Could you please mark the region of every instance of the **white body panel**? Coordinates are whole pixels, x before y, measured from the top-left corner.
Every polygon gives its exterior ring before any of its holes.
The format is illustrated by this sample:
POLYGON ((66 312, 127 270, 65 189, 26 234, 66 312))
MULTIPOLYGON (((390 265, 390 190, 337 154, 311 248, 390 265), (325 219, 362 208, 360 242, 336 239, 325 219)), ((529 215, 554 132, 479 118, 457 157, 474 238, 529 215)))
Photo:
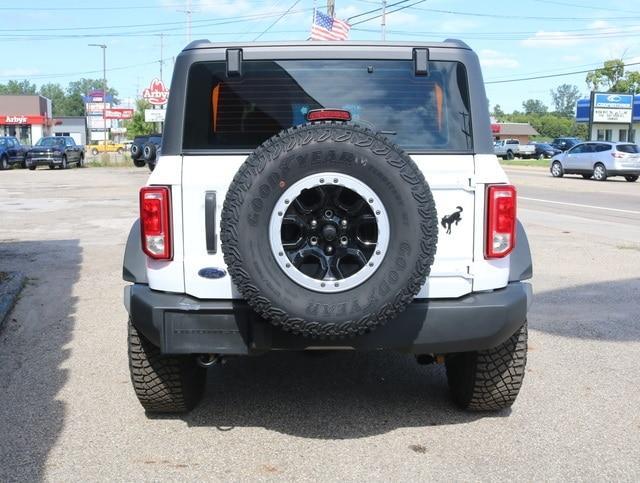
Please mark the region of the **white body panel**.
MULTIPOLYGON (((484 200, 486 183, 505 183, 507 179, 495 156, 449 155, 421 155, 412 157, 424 173, 435 199, 440 231, 436 258, 427 282, 416 298, 456 298, 472 292, 505 287, 508 281, 509 259, 484 261, 484 200), (441 224, 442 218, 457 211, 457 206, 462 208, 459 224, 452 224, 450 235, 441 224)), ((162 157, 148 182, 153 185, 170 185, 172 190, 174 259, 170 262, 147 262, 150 287, 154 289, 188 294, 201 299, 241 298, 228 276, 218 279, 207 279, 199 276, 197 271, 208 266, 226 269, 220 243, 220 219, 227 188, 246 157, 239 155, 162 157), (216 191, 217 252, 209 255, 206 248, 204 204, 206 191, 216 191)))
MULTIPOLYGON (((235 155, 221 156, 162 156, 149 179, 149 185, 171 185, 172 198, 173 260, 169 262, 146 260, 150 288, 170 292, 185 293, 201 299, 220 299, 241 298, 228 276, 218 279, 208 279, 198 276, 198 270, 207 267, 226 268, 220 243, 220 222, 226 191, 238 169, 247 157, 235 155), (216 191, 217 252, 211 255, 206 250, 204 204, 206 191, 216 191)), ((494 260, 484 260, 484 227, 485 185, 491 183, 507 183, 507 178, 495 156, 447 155, 422 155, 412 157, 425 175, 435 199, 439 225, 438 248, 429 278, 418 294, 416 298, 457 298, 474 291, 490 290, 507 286, 509 274, 509 258, 494 260), (462 208, 459 224, 452 224, 450 235, 441 224, 442 218, 457 211, 457 206, 462 208)))

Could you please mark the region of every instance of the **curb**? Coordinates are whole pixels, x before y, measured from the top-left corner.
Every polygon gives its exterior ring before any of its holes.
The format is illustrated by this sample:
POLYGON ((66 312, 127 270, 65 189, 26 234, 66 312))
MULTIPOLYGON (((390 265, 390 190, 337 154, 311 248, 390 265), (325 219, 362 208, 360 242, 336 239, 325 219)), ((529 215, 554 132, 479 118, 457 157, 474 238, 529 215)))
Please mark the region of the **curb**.
POLYGON ((0 282, 0 328, 2 328, 7 317, 13 308, 19 294, 24 286, 26 279, 25 275, 20 272, 5 272, 5 279, 0 282))

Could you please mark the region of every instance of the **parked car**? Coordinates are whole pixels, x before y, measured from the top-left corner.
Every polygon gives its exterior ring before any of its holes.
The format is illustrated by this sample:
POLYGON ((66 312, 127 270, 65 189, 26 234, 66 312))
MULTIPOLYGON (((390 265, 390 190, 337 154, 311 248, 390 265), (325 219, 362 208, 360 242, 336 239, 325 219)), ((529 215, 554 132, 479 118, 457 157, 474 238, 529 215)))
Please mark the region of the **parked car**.
POLYGON ((619 176, 624 176, 627 181, 635 182, 640 174, 640 146, 631 143, 598 141, 581 143, 576 145, 567 151, 553 157, 549 168, 553 177, 561 177, 565 174, 580 174, 586 179, 593 178, 599 181, 605 181, 608 177, 619 176))
POLYGON ((26 155, 28 148, 20 143, 17 138, 10 136, 2 136, 0 139, 0 169, 5 170, 14 164, 19 164, 22 168, 26 168, 26 155))
POLYGON ((554 147, 548 143, 534 143, 535 151, 535 158, 540 159, 550 158, 562 152, 561 150, 554 147))
POLYGON ((56 167, 67 169, 70 165, 74 164, 79 167, 84 167, 84 147, 76 144, 73 138, 69 136, 50 136, 41 138, 27 153, 26 160, 27 167, 31 170, 35 170, 37 166, 45 165, 52 169, 56 167))
POLYGON ((257 356, 270 352, 323 350, 396 351, 415 354, 419 363, 443 362, 453 400, 462 408, 475 411, 500 410, 513 405, 523 381, 527 356, 527 312, 531 296, 532 265, 526 234, 516 215, 516 192, 493 154, 488 107, 478 56, 463 42, 448 39, 445 43, 330 43, 227 44, 194 41, 179 55, 168 105, 160 161, 165 169, 153 172, 140 192, 140 218, 130 230, 123 261, 124 303, 128 313, 128 355, 133 389, 146 412, 185 412, 197 405, 207 381, 205 369, 230 356, 257 356), (421 113, 425 101, 442 122, 421 113), (456 154, 456 167, 452 169, 449 154, 456 154), (384 95, 379 92, 402 92, 402 96, 384 95), (282 60, 294 51, 294 60, 282 60))
POLYGON ((91 144, 89 147, 91 154, 95 156, 101 153, 110 152, 114 152, 119 154, 123 154, 125 150, 125 145, 121 143, 116 143, 112 141, 107 141, 106 143, 102 142, 99 142, 95 144, 91 144))
POLYGON ((579 138, 575 137, 561 137, 553 139, 551 146, 564 152, 576 145, 583 142, 583 140, 579 138))
POLYGON ((504 159, 513 159, 517 156, 527 159, 534 156, 535 150, 534 146, 529 144, 520 144, 519 140, 515 139, 508 139, 504 140, 499 140, 494 142, 494 153, 495 155, 504 159))
POLYGON ((143 145, 143 157, 149 168, 152 172, 155 168, 157 160, 161 151, 162 143, 162 137, 158 135, 153 135, 148 138, 147 142, 143 145))
POLYGON ((136 167, 143 167, 147 164, 144 158, 144 145, 148 142, 150 137, 161 137, 161 134, 153 134, 147 135, 136 136, 133 141, 130 148, 131 157, 133 162, 136 167))

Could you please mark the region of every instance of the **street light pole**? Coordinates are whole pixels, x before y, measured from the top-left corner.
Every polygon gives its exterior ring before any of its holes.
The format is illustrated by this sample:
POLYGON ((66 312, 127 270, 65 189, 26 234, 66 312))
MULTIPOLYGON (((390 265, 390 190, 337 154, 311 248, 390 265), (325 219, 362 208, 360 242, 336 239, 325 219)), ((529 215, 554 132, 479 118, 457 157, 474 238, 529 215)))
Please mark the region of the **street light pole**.
POLYGON ((102 49, 103 57, 103 113, 103 143, 106 151, 107 137, 106 116, 105 118, 106 104, 107 89, 106 72, 106 52, 107 44, 87 44, 90 46, 100 47, 102 49))

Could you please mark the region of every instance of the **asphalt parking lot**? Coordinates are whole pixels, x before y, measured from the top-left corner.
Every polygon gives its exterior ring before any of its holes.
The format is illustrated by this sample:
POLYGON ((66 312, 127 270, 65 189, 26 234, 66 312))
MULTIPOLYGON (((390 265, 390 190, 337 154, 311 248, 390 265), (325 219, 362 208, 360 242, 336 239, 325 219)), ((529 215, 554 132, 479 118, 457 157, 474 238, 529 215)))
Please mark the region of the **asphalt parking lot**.
POLYGON ((520 217, 527 228, 534 256, 535 298, 531 313, 529 361, 523 391, 511 410, 496 414, 462 414, 449 402, 444 372, 441 366, 418 366, 409 355, 344 353, 332 355, 272 354, 263 357, 235 359, 210 370, 204 403, 186 417, 146 418, 130 387, 126 353, 126 312, 122 303, 121 261, 128 230, 137 212, 137 188, 146 181, 146 169, 80 169, 0 172, 0 270, 24 270, 30 279, 6 325, 0 331, 0 481, 49 479, 65 481, 159 479, 436 480, 636 480, 640 478, 640 275, 640 183, 586 181, 579 177, 551 178, 544 169, 507 168, 520 194, 520 217))

